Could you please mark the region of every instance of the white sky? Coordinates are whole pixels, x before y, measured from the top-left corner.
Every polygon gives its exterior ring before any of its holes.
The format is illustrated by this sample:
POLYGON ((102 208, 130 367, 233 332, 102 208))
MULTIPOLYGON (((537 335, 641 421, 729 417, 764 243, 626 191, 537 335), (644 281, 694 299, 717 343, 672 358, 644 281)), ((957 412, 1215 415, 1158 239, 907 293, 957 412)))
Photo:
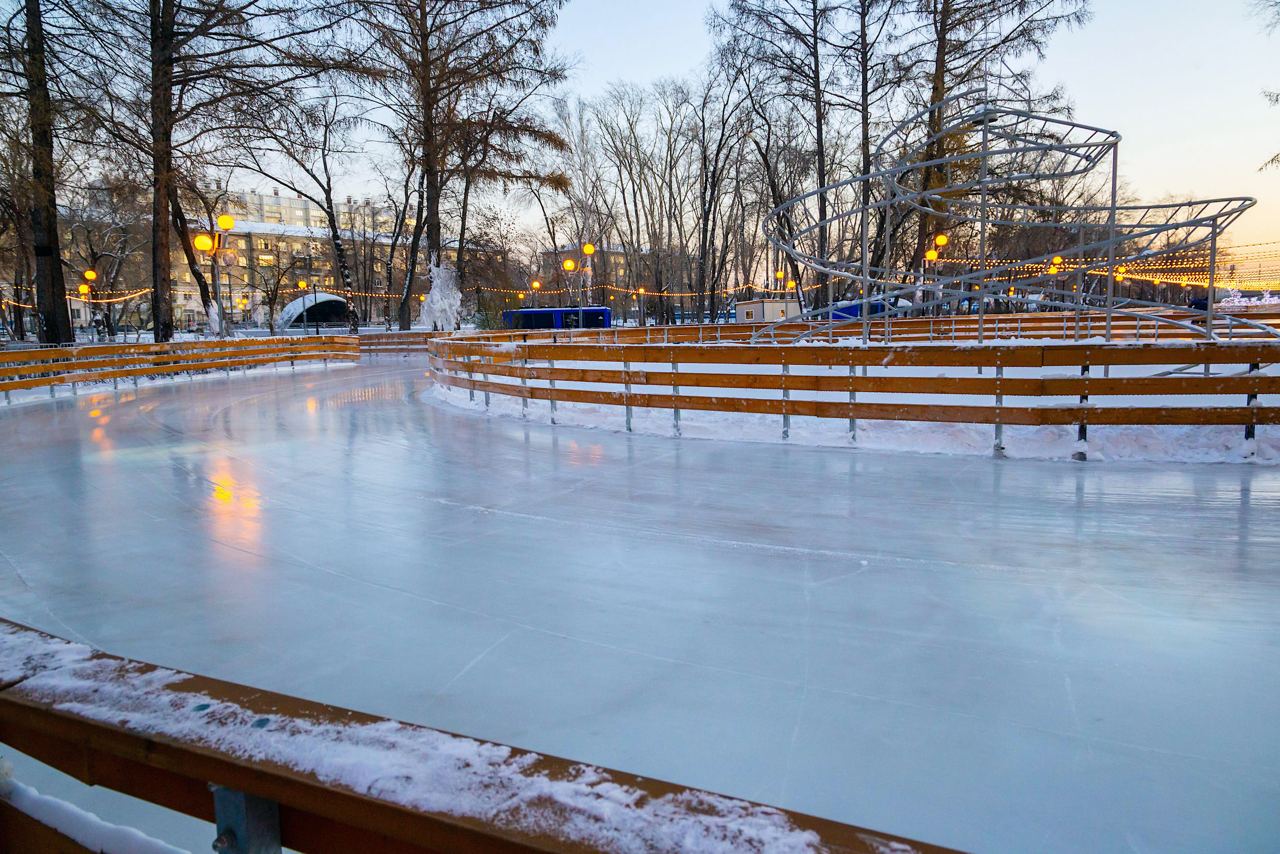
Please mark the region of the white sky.
MULTIPOLYGON (((1172 195, 1180 198, 1251 195, 1261 203, 1233 228, 1231 242, 1239 244, 1280 238, 1280 168, 1259 173, 1258 167, 1280 148, 1280 109, 1267 104, 1261 90, 1280 87, 1280 33, 1271 36, 1260 28, 1249 0, 1094 0, 1094 19, 1081 29, 1056 35, 1039 73, 1043 82, 1062 85, 1074 103, 1078 120, 1122 132, 1121 174, 1131 188, 1148 202, 1172 195)), ((696 0, 569 0, 552 41, 557 50, 580 58, 571 88, 589 97, 614 80, 646 83, 662 77, 684 75, 701 63, 711 44, 704 23, 707 5, 696 0)))

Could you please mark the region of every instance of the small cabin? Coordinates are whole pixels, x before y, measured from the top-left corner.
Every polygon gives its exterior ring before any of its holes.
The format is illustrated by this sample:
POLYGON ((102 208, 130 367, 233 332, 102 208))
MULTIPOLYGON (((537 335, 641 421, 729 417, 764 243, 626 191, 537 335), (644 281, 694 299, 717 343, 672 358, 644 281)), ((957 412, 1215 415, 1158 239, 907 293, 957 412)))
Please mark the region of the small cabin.
POLYGON ((796 300, 778 299, 739 300, 734 307, 734 321, 740 323, 756 323, 775 322, 786 318, 791 315, 800 313, 801 308, 796 300))

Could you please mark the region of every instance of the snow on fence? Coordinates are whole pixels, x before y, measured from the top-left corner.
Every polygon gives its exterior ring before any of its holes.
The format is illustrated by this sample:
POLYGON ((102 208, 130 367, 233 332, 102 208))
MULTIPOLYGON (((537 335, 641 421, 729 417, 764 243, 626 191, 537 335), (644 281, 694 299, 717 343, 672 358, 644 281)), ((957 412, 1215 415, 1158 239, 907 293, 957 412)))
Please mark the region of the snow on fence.
MULTIPOLYGON (((908 852, 944 850, 930 845, 728 797, 119 658, 0 619, 0 741, 91 785, 101 785, 217 824, 215 850, 384 851, 618 851, 770 851, 908 852)), ((0 822, 0 850, 17 850, 14 841, 35 838, 29 823, 0 822)))
POLYGON ((1232 342, 1167 340, 1160 343, 1040 341, 849 345, 853 342, 748 345, 741 336, 718 344, 690 342, 693 335, 707 336, 709 328, 664 327, 647 331, 650 341, 662 334, 667 343, 644 343, 639 330, 583 330, 572 333, 514 332, 432 339, 429 343, 431 375, 440 385, 465 390, 472 401, 479 392, 488 406, 494 394, 520 399, 523 410, 531 400, 548 401, 553 421, 559 404, 594 404, 621 408, 629 431, 634 408, 671 409, 673 431, 679 433, 682 410, 779 416, 784 439, 795 416, 846 420, 851 437, 859 420, 992 425, 995 452, 1002 452, 1004 426, 1075 425, 1082 458, 1089 425, 1238 425, 1251 443, 1258 425, 1280 423, 1280 409, 1269 396, 1280 394, 1280 344, 1261 339, 1232 342))
POLYGON ((0 350, 0 388, 8 402, 13 391, 48 387, 51 398, 59 385, 70 385, 74 394, 80 384, 110 382, 117 388, 121 379, 131 379, 136 386, 138 378, 220 370, 228 372, 269 364, 359 359, 359 348, 357 338, 341 336, 315 336, 311 337, 254 339, 226 339, 155 344, 96 345, 0 350))

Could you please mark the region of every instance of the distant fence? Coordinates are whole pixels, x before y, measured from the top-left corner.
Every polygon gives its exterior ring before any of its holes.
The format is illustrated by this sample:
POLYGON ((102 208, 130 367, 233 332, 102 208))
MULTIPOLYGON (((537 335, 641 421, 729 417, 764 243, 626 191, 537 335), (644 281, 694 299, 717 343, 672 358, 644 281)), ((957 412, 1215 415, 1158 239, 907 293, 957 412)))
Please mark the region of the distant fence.
MULTIPOLYGON (((945 849, 840 823, 373 716, 115 657, 0 619, 0 741, 74 777, 217 824, 215 851, 269 851, 284 846, 304 852, 578 852, 620 850, 679 851, 690 847, 748 851, 933 852, 945 849)), ((40 839, 41 850, 84 850, 68 844, 51 845, 58 833, 0 810, 0 850, 18 851, 40 839)))
POLYGON ((1263 404, 1259 396, 1280 393, 1280 377, 1262 369, 1280 360, 1280 344, 1259 341, 1083 344, 952 344, 844 346, 821 343, 752 345, 724 339, 719 343, 681 343, 692 330, 666 327, 648 331, 651 339, 661 334, 669 343, 642 343, 641 330, 604 330, 559 334, 507 332, 435 338, 428 342, 431 373, 438 383, 480 394, 549 401, 553 414, 558 403, 604 404, 622 409, 629 430, 633 408, 671 409, 677 433, 682 410, 780 415, 784 437, 793 415, 849 420, 852 431, 859 419, 995 425, 996 450, 1000 450, 1003 425, 1077 425, 1082 440, 1089 425, 1242 425, 1251 439, 1258 424, 1280 424, 1280 407, 1263 404), (884 395, 934 397, 922 402, 885 401, 884 395), (1116 405, 1098 405, 1098 398, 1129 398, 1116 405), (1212 373, 1212 366, 1235 366, 1228 374, 1212 373), (1236 397, 1239 405, 1221 405, 1221 396, 1236 397), (965 397, 989 398, 989 403, 963 402, 965 397), (1111 375, 1136 369, 1149 375, 1111 375))
POLYGON ((180 373, 241 370, 263 365, 304 362, 350 361, 359 359, 359 341, 353 336, 314 336, 305 338, 225 339, 155 344, 111 344, 0 350, 0 388, 8 400, 10 391, 48 387, 52 396, 58 386, 71 385, 73 392, 79 384, 107 382, 117 385, 123 378, 136 382, 139 377, 171 376, 180 373))

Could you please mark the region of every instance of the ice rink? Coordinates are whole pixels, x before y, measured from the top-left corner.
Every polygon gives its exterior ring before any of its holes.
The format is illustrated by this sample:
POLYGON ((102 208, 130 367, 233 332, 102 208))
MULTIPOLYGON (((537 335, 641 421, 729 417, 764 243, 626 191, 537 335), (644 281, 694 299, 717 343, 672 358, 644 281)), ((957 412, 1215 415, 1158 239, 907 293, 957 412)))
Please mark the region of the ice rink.
MULTIPOLYGON (((744 797, 944 845, 987 851, 1267 851, 1280 839, 1280 466, 1010 460, 667 438, 537 424, 464 412, 424 398, 428 383, 417 361, 386 358, 356 367, 215 378, 0 408, 0 615, 131 657, 744 797)), ((17 778, 196 850, 206 850, 212 834, 103 792, 87 793, 19 761, 17 778)))

